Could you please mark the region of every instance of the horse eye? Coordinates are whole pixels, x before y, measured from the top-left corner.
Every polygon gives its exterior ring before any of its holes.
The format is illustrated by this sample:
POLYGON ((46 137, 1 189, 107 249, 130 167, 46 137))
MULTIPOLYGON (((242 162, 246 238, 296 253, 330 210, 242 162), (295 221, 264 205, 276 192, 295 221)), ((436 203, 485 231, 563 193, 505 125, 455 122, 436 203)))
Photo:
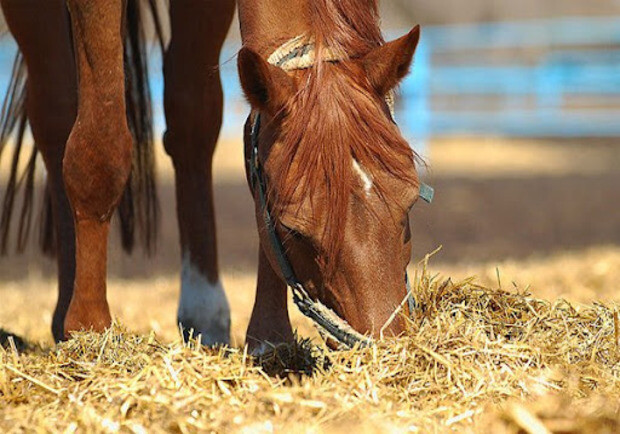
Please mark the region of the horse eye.
POLYGON ((305 238, 304 235, 295 229, 288 226, 281 222, 280 223, 280 224, 283 229, 285 233, 285 237, 292 237, 297 239, 301 239, 305 238))

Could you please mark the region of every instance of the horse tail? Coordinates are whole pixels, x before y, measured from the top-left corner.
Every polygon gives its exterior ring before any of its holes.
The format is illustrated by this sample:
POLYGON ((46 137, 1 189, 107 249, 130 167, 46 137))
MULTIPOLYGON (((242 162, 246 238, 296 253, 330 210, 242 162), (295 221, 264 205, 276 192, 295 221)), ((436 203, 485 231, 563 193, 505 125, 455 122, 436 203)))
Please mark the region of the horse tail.
POLYGON ((155 181, 154 145, 152 103, 150 93, 147 48, 144 26, 146 8, 150 13, 160 47, 164 47, 160 14, 155 0, 147 0, 145 9, 140 0, 130 0, 127 5, 126 17, 127 29, 124 45, 127 121, 134 138, 133 165, 131 176, 118 209, 121 225, 122 244, 126 251, 131 251, 134 243, 134 228, 138 226, 142 244, 147 254, 153 253, 156 245, 159 222, 159 205, 155 181))
MULTIPOLYGON (((160 215, 155 179, 153 119, 148 70, 148 45, 144 27, 149 13, 159 46, 163 51, 164 45, 161 16, 156 0, 129 0, 127 4, 124 46, 126 103, 128 125, 134 139, 132 172, 118 207, 122 248, 129 253, 133 251, 137 233, 145 252, 149 255, 155 252, 160 215)), ((19 164, 28 124, 25 101, 26 97, 27 71, 23 56, 18 52, 15 58, 11 78, 0 117, 0 157, 9 140, 13 137, 14 151, 6 191, 1 205, 0 222, 0 254, 4 255, 8 253, 13 213, 17 198, 21 191, 22 197, 17 236, 17 252, 23 252, 29 236, 33 218, 33 207, 35 171, 37 150, 34 145, 26 166, 22 171, 19 164)), ((51 206, 51 197, 48 184, 45 185, 40 218, 39 246, 44 254, 55 256, 57 243, 51 206)))
MULTIPOLYGON (((8 249, 11 219, 17 198, 25 179, 29 181, 34 178, 34 172, 35 166, 33 162, 36 150, 32 151, 26 169, 20 174, 19 162, 24 143, 24 136, 27 128, 26 107, 25 108, 27 74, 25 62, 21 53, 17 53, 15 58, 7 92, 4 101, 0 118, 0 159, 9 139, 14 135, 14 148, 6 190, 2 202, 2 210, 0 216, 0 253, 4 255, 8 249)), ((28 217, 20 222, 20 234, 28 234, 30 225, 29 221, 32 214, 30 210, 32 206, 32 188, 24 188, 25 194, 22 203, 21 216, 28 217)), ((26 242, 21 236, 17 246, 20 251, 20 241, 26 242)))

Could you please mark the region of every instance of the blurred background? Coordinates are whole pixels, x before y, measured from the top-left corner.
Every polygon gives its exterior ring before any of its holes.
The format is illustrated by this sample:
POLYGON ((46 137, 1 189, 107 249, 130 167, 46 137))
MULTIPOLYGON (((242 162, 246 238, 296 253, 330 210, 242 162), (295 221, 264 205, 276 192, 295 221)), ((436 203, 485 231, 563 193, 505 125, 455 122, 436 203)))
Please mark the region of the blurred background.
MULTIPOLYGON (((402 35, 417 23, 422 25, 422 38, 411 75, 402 84, 397 104, 397 122, 428 166, 423 175, 436 190, 436 200, 431 206, 420 202, 412 212, 414 261, 443 245, 432 262, 443 270, 504 261, 536 260, 572 252, 577 255, 594 251, 606 269, 619 263, 620 227, 620 0, 519 0, 383 0, 381 24, 388 39, 402 35)), ((241 132, 248 109, 238 85, 235 54, 240 47, 237 26, 235 22, 220 59, 225 95, 225 120, 215 160, 216 203, 221 268, 227 273, 255 273, 257 241, 252 204, 244 179, 241 132)), ((112 278, 176 277, 180 266, 172 168, 161 147, 157 146, 162 225, 158 254, 148 259, 139 251, 130 258, 121 252, 118 233, 112 235, 109 273, 112 278)), ((55 262, 40 255, 34 239, 24 255, 0 258, 0 280, 10 281, 37 276, 47 278, 55 274, 55 262)), ((163 132, 161 59, 154 48, 151 64, 158 136, 163 132)), ((0 41, 0 90, 6 87, 16 46, 8 35, 0 41)), ((0 170, 0 179, 6 180, 6 170, 0 170)), ((6 169, 7 154, 1 166, 6 169)))

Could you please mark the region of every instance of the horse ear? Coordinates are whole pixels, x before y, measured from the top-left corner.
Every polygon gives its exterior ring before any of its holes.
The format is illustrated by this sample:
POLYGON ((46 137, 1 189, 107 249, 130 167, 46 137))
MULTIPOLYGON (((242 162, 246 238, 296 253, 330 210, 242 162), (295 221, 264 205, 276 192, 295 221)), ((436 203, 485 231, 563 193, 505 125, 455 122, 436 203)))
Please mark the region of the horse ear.
POLYGON ((293 78, 288 75, 284 70, 267 62, 257 52, 245 47, 238 52, 238 69, 241 85, 246 96, 252 107, 262 111, 266 111, 273 115, 281 111, 289 99, 294 95, 295 89, 295 84, 293 78))
POLYGON ((379 94, 384 95, 395 86, 408 74, 418 42, 420 38, 420 28, 418 24, 408 34, 400 38, 385 44, 371 51, 361 59, 362 65, 372 86, 376 89, 379 94))

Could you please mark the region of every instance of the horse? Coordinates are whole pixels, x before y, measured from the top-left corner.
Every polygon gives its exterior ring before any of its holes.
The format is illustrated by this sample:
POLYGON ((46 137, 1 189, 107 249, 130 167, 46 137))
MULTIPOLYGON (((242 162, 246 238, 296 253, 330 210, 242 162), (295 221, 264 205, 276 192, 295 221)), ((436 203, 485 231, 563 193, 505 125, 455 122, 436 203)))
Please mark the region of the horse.
MULTIPOLYGON (((406 328, 404 316, 395 316, 407 294, 406 270, 412 249, 408 212, 421 194, 415 155, 394 122, 390 108, 393 90, 409 71, 420 35, 419 26, 398 40, 385 43, 379 27, 378 0, 237 0, 242 43, 237 60, 241 86, 252 108, 244 129, 247 180, 254 199, 259 238, 256 296, 246 338, 250 352, 260 354, 266 347, 294 341, 287 305, 287 285, 293 286, 295 302, 320 322, 326 315, 312 307, 319 304, 332 314, 327 325, 342 320, 354 336, 400 335, 406 328)), ((148 108, 134 101, 147 102, 141 43, 136 36, 138 1, 38 0, 0 0, 7 22, 22 52, 28 75, 25 109, 38 150, 46 163, 59 266, 59 296, 51 328, 58 341, 81 329, 104 330, 112 321, 106 297, 106 248, 111 217, 117 208, 140 214, 135 208, 147 201, 146 222, 156 219, 148 151, 136 133, 148 127, 148 108), (142 154, 142 165, 133 164, 146 188, 133 188, 132 155, 142 154), (125 77, 126 70, 139 79, 137 86, 125 77), (128 52, 138 58, 127 67, 128 52)), ((192 330, 207 345, 229 343, 230 309, 219 278, 212 191, 212 159, 221 123, 223 98, 217 65, 221 47, 235 11, 235 1, 170 1, 171 40, 164 53, 164 103, 167 126, 163 144, 174 165, 182 261, 178 322, 184 330, 192 330)), ((154 0, 148 0, 160 35, 159 9, 154 0)))

